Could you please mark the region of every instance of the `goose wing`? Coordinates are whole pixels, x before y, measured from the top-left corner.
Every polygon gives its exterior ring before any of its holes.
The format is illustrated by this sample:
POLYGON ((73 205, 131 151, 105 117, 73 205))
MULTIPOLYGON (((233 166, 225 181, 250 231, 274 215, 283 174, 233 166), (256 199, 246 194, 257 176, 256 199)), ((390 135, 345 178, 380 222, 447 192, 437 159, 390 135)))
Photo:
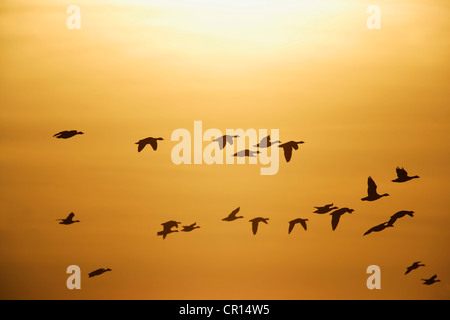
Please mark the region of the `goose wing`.
POLYGON ((398 167, 397 166, 396 171, 398 178, 403 179, 401 178, 406 178, 408 175, 405 169, 403 168, 398 167))
POLYGON ((370 176, 368 179, 368 187, 367 192, 369 196, 372 195, 376 195, 377 193, 377 186, 374 181, 370 176))
POLYGON ((216 138, 214 141, 218 142, 219 146, 219 148, 221 151, 224 147, 226 143, 227 139, 227 137, 226 136, 223 136, 216 138))
POLYGON ((284 155, 287 163, 288 162, 291 160, 292 154, 292 148, 288 145, 285 144, 281 147, 283 147, 284 155))
POLYGON ((67 217, 65 220, 67 220, 71 221, 73 219, 74 215, 74 214, 72 211, 67 217))
POLYGON ((240 211, 240 207, 237 208, 230 213, 228 217, 232 218, 236 217, 236 214, 240 211))
POLYGON ((299 219, 299 222, 303 227, 306 232, 307 228, 307 225, 305 220, 301 219, 300 221, 299 219))
POLYGON ((254 235, 257 233, 258 225, 259 221, 257 220, 253 220, 252 223, 252 231, 254 235))
POLYGON ((342 215, 339 214, 332 214, 332 230, 335 230, 340 220, 340 216, 342 215))
POLYGON ((225 145, 226 143, 230 143, 228 144, 233 145, 233 136, 225 135, 224 138, 223 142, 224 142, 223 144, 225 145))
POLYGON ((153 150, 155 150, 156 152, 157 148, 157 140, 155 139, 149 139, 148 143, 152 146, 153 150))
POLYGON ((271 135, 267 136, 261 139, 261 141, 259 143, 259 147, 260 147, 264 148, 268 146, 270 141, 270 136, 271 135))
POLYGON ((141 140, 135 143, 138 144, 138 152, 141 152, 143 150, 147 143, 145 140, 141 140))
POLYGON ((294 220, 292 221, 290 221, 289 224, 288 234, 290 234, 292 231, 296 223, 294 220))

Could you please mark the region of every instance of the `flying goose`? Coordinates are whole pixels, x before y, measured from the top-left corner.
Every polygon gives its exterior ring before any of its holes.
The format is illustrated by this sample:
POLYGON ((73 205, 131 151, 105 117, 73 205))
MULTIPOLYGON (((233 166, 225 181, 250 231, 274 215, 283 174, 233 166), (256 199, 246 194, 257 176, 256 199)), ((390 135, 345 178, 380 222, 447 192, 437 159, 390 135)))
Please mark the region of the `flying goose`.
POLYGON ((81 222, 78 220, 73 220, 74 214, 72 211, 65 219, 58 219, 55 221, 62 221, 58 224, 68 225, 72 224, 76 222, 81 222))
POLYGON ((421 264, 421 261, 416 261, 418 262, 414 262, 411 266, 409 266, 405 269, 407 269, 405 273, 405 275, 409 273, 413 270, 414 270, 422 266, 426 266, 423 264, 421 264))
POLYGON ((258 217, 248 221, 252 222, 252 231, 255 236, 256 234, 258 229, 258 225, 261 221, 262 222, 267 224, 267 220, 269 220, 269 218, 266 218, 258 217))
POLYGON ((368 188, 367 190, 368 196, 361 199, 363 201, 374 201, 380 198, 385 196, 389 196, 390 195, 386 193, 381 195, 377 193, 377 186, 372 178, 369 175, 368 180, 368 188))
POLYGON ((256 145, 254 145, 254 147, 267 148, 278 143, 279 144, 282 142, 278 140, 271 142, 271 140, 270 135, 267 136, 261 139, 261 141, 256 145))
POLYGON ((372 232, 378 232, 383 230, 388 227, 393 227, 393 225, 390 225, 386 222, 384 222, 380 224, 371 228, 367 231, 365 232, 363 236, 364 236, 371 233, 372 232))
POLYGON ((237 135, 232 135, 234 136, 228 135, 224 135, 222 136, 217 138, 213 140, 219 143, 219 149, 221 150, 225 147, 227 143, 231 145, 233 145, 233 139, 235 138, 239 138, 239 136, 237 135))
POLYGON ((333 231, 336 229, 339 222, 341 216, 346 213, 350 213, 351 214, 354 210, 355 209, 350 209, 346 207, 340 209, 338 209, 330 213, 330 214, 332 217, 332 222, 331 220, 332 225, 332 229, 333 231))
POLYGON ((182 226, 183 229, 180 231, 185 232, 189 232, 197 228, 201 228, 200 227, 195 225, 197 224, 195 223, 192 224, 187 226, 182 226))
POLYGON ((434 284, 436 282, 440 282, 440 280, 436 280, 437 276, 436 274, 434 275, 428 279, 420 279, 424 281, 424 283, 422 284, 429 285, 434 284))
POLYGON ((260 151, 253 151, 246 149, 244 150, 242 150, 234 154, 233 156, 242 157, 253 157, 260 153, 260 151))
POLYGON ((402 183, 413 179, 420 178, 417 175, 409 177, 407 171, 403 168, 398 167, 396 168, 397 178, 391 181, 393 182, 402 183))
POLYGON ((324 206, 314 207, 316 210, 313 212, 319 214, 323 214, 327 213, 332 210, 334 209, 338 209, 338 207, 332 205, 335 205, 332 203, 324 206))
POLYGON ((102 268, 98 269, 89 273, 89 278, 100 275, 108 271, 113 271, 109 268, 102 268))
POLYGON ((408 211, 402 210, 404 211, 400 211, 391 216, 390 221, 389 219, 388 223, 391 227, 394 224, 396 220, 405 216, 406 215, 413 217, 414 215, 413 216, 414 211, 408 211))
POLYGON ((65 130, 67 131, 62 131, 53 135, 53 137, 55 137, 59 139, 67 139, 72 137, 76 135, 79 135, 84 134, 83 132, 75 130, 68 130, 70 131, 65 130))
POLYGON ((236 216, 236 214, 240 211, 240 207, 237 208, 231 212, 228 216, 222 219, 224 221, 233 221, 240 218, 243 218, 243 216, 236 216))
POLYGON ((157 141, 160 140, 164 140, 164 139, 160 137, 159 138, 147 137, 149 138, 142 139, 135 143, 136 144, 138 144, 138 152, 141 152, 147 144, 150 144, 152 146, 153 150, 157 150, 157 141))
POLYGON ((296 150, 298 150, 299 146, 297 145, 305 143, 303 142, 305 141, 297 141, 299 142, 293 141, 289 141, 285 143, 279 145, 280 148, 283 148, 285 158, 286 162, 289 162, 291 160, 293 149, 296 150))
POLYGON ((299 223, 301 224, 305 231, 307 230, 307 226, 306 221, 308 221, 308 219, 296 218, 298 219, 296 219, 289 221, 289 225, 288 234, 290 234, 296 224, 299 223))
POLYGON ((161 224, 163 226, 163 230, 158 232, 157 231, 157 236, 163 236, 163 238, 164 240, 168 233, 169 234, 174 232, 178 232, 178 230, 172 230, 172 228, 178 228, 178 224, 182 223, 172 220, 171 220, 161 224))

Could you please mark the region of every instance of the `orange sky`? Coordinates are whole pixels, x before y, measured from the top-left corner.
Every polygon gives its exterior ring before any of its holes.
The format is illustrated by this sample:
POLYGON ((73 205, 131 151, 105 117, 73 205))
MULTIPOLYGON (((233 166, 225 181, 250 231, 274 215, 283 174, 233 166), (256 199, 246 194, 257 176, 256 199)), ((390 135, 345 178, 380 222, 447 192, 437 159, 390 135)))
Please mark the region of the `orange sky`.
POLYGON ((449 299, 450 279, 448 194, 450 153, 449 100, 450 6, 445 0, 357 1, 351 0, 301 1, 143 1, 46 1, 5 0, 0 3, 0 151, 0 299, 449 299), (306 141, 287 164, 281 157, 279 173, 272 176, 260 176, 260 165, 176 165, 171 162, 172 132, 180 127, 192 131, 194 122, 201 119, 204 129, 280 129, 280 140, 306 141), (313 207, 330 203, 356 210, 343 216, 336 231, 331 231, 331 216, 313 214, 313 207), (394 228, 363 237, 363 232, 401 210, 414 210, 415 218, 401 218, 394 228), (156 236, 163 222, 174 219, 186 225, 195 222, 202 227, 192 232, 171 234, 164 240, 156 236), (81 290, 67 290, 65 269, 74 263, 82 269, 81 290), (391 195, 374 202, 362 202, 369 174, 377 182, 380 191, 391 195), (366 267, 375 264, 381 267, 381 291, 366 288, 366 267), (382 30, 368 30, 366 8, 372 4, 380 5, 382 30), (73 3, 81 7, 81 30, 68 30, 66 8, 73 3), (163 137, 156 153, 148 146, 139 154, 135 142, 148 136, 163 137), (420 178, 403 184, 391 183, 398 165, 420 178), (308 218, 308 232, 297 228, 288 236, 288 221, 298 217, 308 218), (53 133, 71 129, 86 133, 64 141, 52 138, 53 133), (254 237, 249 220, 258 216, 271 218, 254 237), (68 215, 72 210, 81 224, 61 226, 54 220, 68 215), (220 220, 239 205, 244 219, 228 223, 220 220), (88 280, 87 273, 103 266, 114 271, 88 280), (427 265, 404 276, 405 267, 419 260, 427 265), (437 274, 441 282, 425 287, 420 279, 437 274))

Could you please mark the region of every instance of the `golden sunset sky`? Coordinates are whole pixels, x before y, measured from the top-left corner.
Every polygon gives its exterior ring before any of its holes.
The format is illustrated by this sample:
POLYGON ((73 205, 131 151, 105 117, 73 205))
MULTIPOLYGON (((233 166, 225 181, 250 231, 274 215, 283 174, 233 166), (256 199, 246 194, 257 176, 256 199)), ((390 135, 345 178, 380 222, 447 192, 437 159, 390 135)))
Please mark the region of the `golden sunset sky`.
POLYGON ((450 3, 446 0, 375 0, 108 0, 3 0, 0 4, 0 299, 450 299, 449 215, 450 161, 450 38, 450 3), (260 176, 261 165, 175 165, 171 159, 171 133, 178 128, 192 129, 198 119, 205 129, 280 129, 280 141, 305 140, 287 164, 281 156, 278 175, 260 176), (331 216, 314 214, 314 207, 331 203, 356 210, 343 216, 336 231, 331 230, 331 216), (196 222, 201 228, 189 233, 177 232, 164 239, 155 235, 166 220, 177 220, 186 225, 196 222), (413 210, 416 216, 399 219, 394 227, 362 237, 364 232, 401 210, 413 210), (82 270, 81 290, 68 290, 66 284, 68 265, 78 265, 82 270), (368 290, 366 268, 372 264, 381 267, 381 290, 368 290), (381 10, 381 30, 369 30, 366 25, 368 5, 378 5, 381 10), (372 176, 381 192, 391 194, 374 202, 364 202, 368 176, 372 176), (67 6, 74 4, 81 8, 81 30, 67 29, 67 6), (139 154, 135 142, 149 136, 165 138, 154 152, 149 145, 139 154), (420 179, 394 184, 396 166, 404 167, 410 175, 420 175, 420 179), (288 236, 288 221, 299 217, 309 219, 307 232, 298 227, 288 236), (53 133, 74 129, 86 133, 66 140, 52 138, 53 133), (253 236, 249 220, 258 216, 271 218, 253 236), (66 217, 72 210, 81 222, 70 226, 59 225, 56 219, 66 217), (239 206, 244 218, 231 223, 220 220, 239 206), (113 271, 91 279, 86 274, 100 267, 110 267, 113 271), (441 282, 425 287, 420 279, 436 274, 441 282), (421 260, 426 266, 404 275, 407 266, 421 260))

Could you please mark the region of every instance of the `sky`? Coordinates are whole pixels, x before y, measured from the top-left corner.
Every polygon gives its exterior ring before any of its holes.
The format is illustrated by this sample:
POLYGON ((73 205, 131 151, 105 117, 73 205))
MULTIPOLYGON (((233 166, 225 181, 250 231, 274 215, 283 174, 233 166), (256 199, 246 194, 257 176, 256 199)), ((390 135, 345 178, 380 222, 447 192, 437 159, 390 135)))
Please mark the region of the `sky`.
POLYGON ((449 2, 444 0, 357 1, 353 0, 167 1, 5 0, 0 3, 0 299, 8 299, 346 299, 450 299, 449 216, 448 212, 450 119, 449 2), (174 164, 170 154, 178 142, 170 139, 175 129, 186 129, 193 135, 195 121, 202 121, 203 133, 208 129, 279 129, 280 141, 305 141, 286 164, 281 152, 278 174, 260 175, 261 164, 174 164), (335 232, 331 228, 331 215, 313 213, 314 207, 328 204, 355 209, 353 213, 343 215, 335 232), (400 218, 393 228, 363 236, 364 232, 401 210, 414 210, 414 217, 400 218), (188 225, 196 222, 200 229, 169 234, 164 240, 156 234, 169 219, 188 225), (372 264, 381 267, 381 289, 368 290, 366 269, 372 264), (69 265, 81 267, 81 290, 69 290, 66 285, 69 265), (377 182, 379 192, 390 196, 364 203, 369 175, 377 182), (367 29, 368 5, 379 5, 381 29, 367 29), (80 9, 80 30, 67 28, 68 6, 76 4, 80 9), (163 137, 156 152, 148 146, 138 154, 135 142, 146 137, 163 137), (393 183, 398 165, 419 178, 400 184, 393 183), (249 220, 257 216, 270 219, 253 236, 249 220), (75 129, 85 133, 66 140, 52 137, 56 132, 75 129), (288 235, 288 220, 307 218, 307 232, 298 226, 288 235), (239 206, 243 218, 230 223, 220 220, 239 206), (72 213, 82 222, 67 226, 54 221, 72 213), (426 265, 404 276, 407 266, 419 260, 426 265), (87 273, 103 267, 113 271, 91 279, 87 273), (436 274, 441 281, 427 287, 421 280, 436 274))

